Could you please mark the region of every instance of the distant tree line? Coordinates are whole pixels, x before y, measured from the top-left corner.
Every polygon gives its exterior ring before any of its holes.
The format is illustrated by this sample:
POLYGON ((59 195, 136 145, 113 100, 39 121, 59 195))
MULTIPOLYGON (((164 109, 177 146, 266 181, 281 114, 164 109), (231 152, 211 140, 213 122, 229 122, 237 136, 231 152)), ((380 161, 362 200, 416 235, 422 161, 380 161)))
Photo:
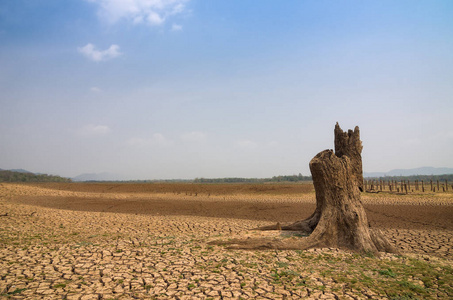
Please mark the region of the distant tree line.
POLYGON ((312 177, 310 176, 304 176, 300 173, 297 175, 293 175, 279 176, 275 176, 273 177, 268 181, 273 182, 293 182, 308 181, 312 181, 312 177))
POLYGON ((429 182, 430 180, 437 181, 437 180, 442 181, 442 182, 446 180, 450 182, 451 181, 453 181, 453 174, 446 174, 442 175, 422 175, 400 176, 396 176, 374 177, 368 177, 364 179, 369 180, 373 180, 394 181, 402 181, 400 180, 415 182, 416 180, 420 181, 429 182))
POLYGON ((260 183, 264 182, 264 179, 254 178, 243 178, 233 177, 231 178, 196 178, 192 181, 195 183, 260 183))
POLYGON ((54 175, 41 174, 27 173, 17 172, 6 170, 0 170, 0 182, 71 182, 71 179, 58 176, 54 175))
POLYGON ((144 183, 192 183, 195 181, 191 179, 154 179, 152 180, 89 180, 81 181, 79 182, 94 183, 144 183))
POLYGON ((301 174, 297 175, 275 176, 271 178, 241 178, 237 177, 227 178, 197 178, 192 181, 195 183, 260 183, 283 182, 295 182, 310 181, 312 180, 311 176, 304 176, 301 174))

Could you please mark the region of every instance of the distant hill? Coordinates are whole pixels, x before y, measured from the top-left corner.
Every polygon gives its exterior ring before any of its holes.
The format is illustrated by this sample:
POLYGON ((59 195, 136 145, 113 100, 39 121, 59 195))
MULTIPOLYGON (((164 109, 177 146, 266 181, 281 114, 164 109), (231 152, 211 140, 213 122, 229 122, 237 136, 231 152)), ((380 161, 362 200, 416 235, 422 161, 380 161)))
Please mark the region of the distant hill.
POLYGON ((0 182, 71 182, 71 179, 58 176, 52 175, 33 173, 26 170, 21 169, 5 170, 0 170, 0 182))
POLYGON ((364 172, 364 177, 375 177, 396 176, 401 176, 424 175, 438 175, 453 174, 453 168, 446 168, 424 167, 419 167, 421 168, 407 169, 396 169, 386 172, 364 172))
POLYGON ((34 173, 24 169, 11 169, 8 171, 23 173, 29 173, 34 174, 34 173))
MULTIPOLYGON (((81 174, 70 179, 58 176, 50 175, 39 173, 34 173, 24 169, 17 169, 5 170, 0 168, 0 181, 60 181, 67 182, 72 180, 77 182, 86 181, 131 181, 123 175, 105 172, 99 173, 89 173, 81 174)), ((421 175, 426 176, 433 176, 453 174, 453 168, 420 167, 421 168, 407 169, 396 169, 385 172, 364 172, 364 177, 369 178, 411 176, 421 175)), ((311 176, 304 176, 300 175, 282 176, 275 176, 271 178, 218 178, 214 179, 198 178, 194 179, 193 182, 204 183, 238 182, 277 182, 296 181, 294 182, 311 180, 311 176)), ((184 181, 193 181, 191 180, 181 180, 184 181)))
POLYGON ((81 182, 82 181, 119 181, 126 180, 124 176, 116 174, 105 172, 101 173, 87 173, 81 174, 72 178, 73 181, 81 182))

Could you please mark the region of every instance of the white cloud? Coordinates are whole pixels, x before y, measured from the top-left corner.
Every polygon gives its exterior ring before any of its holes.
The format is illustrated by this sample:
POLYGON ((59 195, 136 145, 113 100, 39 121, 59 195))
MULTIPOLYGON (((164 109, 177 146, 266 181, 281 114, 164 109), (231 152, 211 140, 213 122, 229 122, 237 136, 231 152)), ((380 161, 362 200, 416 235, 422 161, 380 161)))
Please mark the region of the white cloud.
POLYGON ((135 24, 147 22, 146 23, 151 26, 157 26, 161 25, 171 16, 183 13, 186 10, 185 3, 191 0, 87 0, 87 1, 98 4, 99 8, 98 14, 103 19, 110 23, 115 23, 122 19, 125 19, 131 21, 135 24))
POLYGON ((153 12, 150 12, 147 17, 147 20, 150 25, 162 25, 160 24, 164 23, 164 19, 157 13, 153 12))
POLYGON ((111 130, 108 126, 104 125, 94 125, 90 124, 81 128, 78 130, 78 134, 82 136, 100 136, 105 135, 111 132, 111 130))
POLYGON ((172 31, 180 31, 182 30, 182 26, 177 24, 173 24, 172 27, 172 31))
POLYGON ((119 56, 121 55, 121 52, 119 52, 119 46, 114 44, 112 45, 107 49, 102 51, 103 50, 97 50, 95 46, 93 44, 89 43, 83 47, 79 47, 78 52, 82 54, 89 59, 90 59, 97 62, 102 61, 108 60, 119 56))
POLYGON ((183 141, 200 143, 206 140, 206 134, 205 134, 202 132, 196 131, 192 131, 194 132, 187 133, 182 135, 181 138, 183 141))

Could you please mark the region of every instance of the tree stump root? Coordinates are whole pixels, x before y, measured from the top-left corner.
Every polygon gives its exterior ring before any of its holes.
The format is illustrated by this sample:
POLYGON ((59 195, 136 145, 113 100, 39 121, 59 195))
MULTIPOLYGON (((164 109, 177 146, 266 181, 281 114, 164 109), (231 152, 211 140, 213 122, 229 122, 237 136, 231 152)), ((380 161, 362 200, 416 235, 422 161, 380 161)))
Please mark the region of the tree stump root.
POLYGON ((335 150, 325 150, 317 154, 309 163, 316 195, 316 210, 308 219, 284 226, 277 223, 276 225, 261 227, 260 230, 274 230, 279 229, 297 231, 308 237, 294 238, 279 238, 267 239, 263 238, 235 239, 225 242, 210 242, 214 244, 229 246, 230 249, 295 249, 322 248, 327 247, 332 248, 349 249, 354 251, 377 254, 381 252, 397 252, 394 248, 380 231, 370 228, 362 202, 360 193, 363 189, 362 161, 361 156, 362 146, 359 128, 355 127, 354 131, 343 132, 337 122, 334 130, 335 142, 335 150))

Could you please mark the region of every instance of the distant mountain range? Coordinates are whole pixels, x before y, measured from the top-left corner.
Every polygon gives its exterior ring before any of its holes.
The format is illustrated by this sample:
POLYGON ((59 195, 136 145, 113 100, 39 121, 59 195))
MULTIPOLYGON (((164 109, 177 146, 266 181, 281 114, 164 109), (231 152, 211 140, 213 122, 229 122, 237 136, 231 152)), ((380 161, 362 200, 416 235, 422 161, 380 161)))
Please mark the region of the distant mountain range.
MULTIPOLYGON (((453 168, 446 168, 424 167, 409 169, 396 169, 386 172, 364 172, 364 177, 374 177, 397 176, 425 175, 438 175, 453 174, 453 168)), ((131 180, 123 176, 118 174, 114 174, 105 172, 103 173, 92 173, 82 174, 72 178, 73 181, 112 181, 131 180)))
MULTIPOLYGON (((397 176, 425 175, 438 175, 453 174, 453 168, 446 168, 424 167, 409 169, 397 169, 391 170, 387 172, 364 172, 364 177, 374 177, 397 176)), ((70 179, 77 182, 86 181, 116 181, 131 180, 123 175, 112 173, 105 172, 101 173, 87 173, 81 174, 70 179)), ((0 171, 8 171, 40 175, 43 173, 34 173, 24 169, 14 169, 6 170, 0 169, 0 171)))
POLYGON ((121 175, 105 172, 101 173, 87 173, 81 174, 70 179, 77 182, 84 181, 117 181, 128 180, 126 177, 121 175))
POLYGON ((386 172, 364 172, 364 177, 375 177, 396 176, 400 176, 423 175, 438 175, 453 174, 453 168, 445 168, 423 167, 419 167, 421 168, 407 169, 396 169, 386 172))

